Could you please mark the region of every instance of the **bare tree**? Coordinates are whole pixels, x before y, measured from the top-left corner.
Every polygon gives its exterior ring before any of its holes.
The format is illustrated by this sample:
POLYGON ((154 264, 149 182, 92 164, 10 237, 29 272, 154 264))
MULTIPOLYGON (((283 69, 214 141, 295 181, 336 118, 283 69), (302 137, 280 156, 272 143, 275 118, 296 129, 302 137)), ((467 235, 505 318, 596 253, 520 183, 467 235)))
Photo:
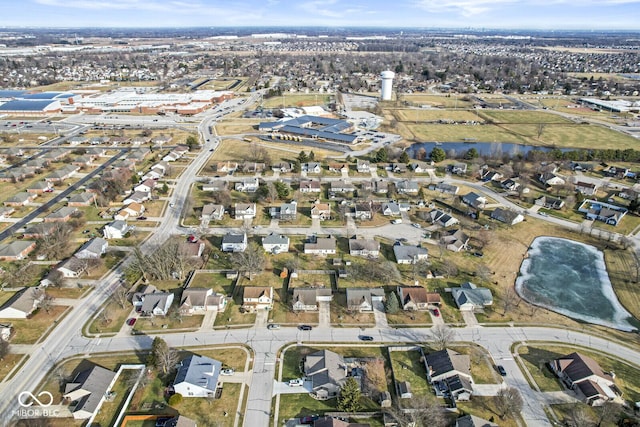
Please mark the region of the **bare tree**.
POLYGON ((505 315, 515 307, 519 301, 519 297, 517 293, 513 287, 509 286, 505 292, 503 296, 503 315, 505 315))
POLYGON ((479 264, 477 268, 475 273, 477 278, 478 276, 482 281, 487 281, 490 279, 491 275, 491 270, 484 264, 479 264))
POLYGON ((438 324, 431 329, 430 337, 433 342, 433 347, 437 350, 442 350, 448 347, 453 340, 455 336, 455 331, 450 327, 446 325, 442 324, 438 324))
POLYGON ((10 343, 2 338, 0 338, 0 360, 2 360, 8 355, 10 350, 10 343))
POLYGON ((608 425, 615 422, 619 417, 621 410, 621 406, 611 401, 608 401, 603 404, 597 407, 596 410, 597 417, 596 422, 596 427, 600 427, 603 425, 608 425))
POLYGON ((258 246, 255 242, 250 242, 245 251, 243 252, 237 252, 230 255, 230 260, 233 266, 238 272, 243 273, 248 276, 249 280, 252 280, 255 275, 261 272, 264 268, 266 261, 263 249, 258 246))
POLYGON ((515 414, 521 412, 523 405, 523 401, 522 397, 517 389, 512 387, 509 387, 500 389, 495 397, 495 402, 496 408, 498 411, 501 419, 510 414, 515 414))
POLYGON ((148 255, 144 255, 138 248, 134 249, 134 254, 135 258, 129 267, 130 272, 141 275, 145 281, 152 280, 165 280, 177 278, 183 281, 188 271, 194 268, 199 262, 199 258, 193 256, 187 245, 195 245, 191 243, 182 242, 176 239, 170 239, 160 246, 153 250, 148 255))
POLYGON ((418 279, 417 278, 421 276, 425 276, 428 274, 430 266, 430 262, 425 259, 421 259, 416 262, 412 264, 412 273, 414 281, 418 279))
POLYGON ((160 336, 153 339, 151 354, 150 352, 148 363, 162 371, 166 375, 171 371, 179 360, 178 352, 173 348, 169 347, 167 343, 160 336))
POLYGON ((114 302, 121 308, 124 309, 126 308, 129 301, 128 300, 128 293, 126 288, 120 284, 115 290, 112 295, 111 297, 114 302))
POLYGON ((453 277, 451 276, 456 276, 458 273, 458 268, 456 264, 451 260, 447 260, 446 262, 442 263, 441 267, 440 267, 446 278, 453 277))
POLYGON ((445 409, 435 400, 430 399, 425 396, 414 397, 408 401, 403 400, 403 404, 406 408, 397 407, 389 408, 389 412, 396 421, 400 427, 444 427, 449 425, 445 409))
POLYGON ((63 222, 54 222, 51 230, 47 233, 43 233, 37 240, 38 249, 37 250, 38 254, 44 256, 48 259, 61 259, 65 254, 69 247, 69 241, 72 230, 70 226, 63 222))
POLYGON ((584 405, 580 403, 576 403, 571 409, 569 413, 569 419, 565 421, 567 421, 570 426, 575 427, 595 427, 594 421, 585 409, 584 405))

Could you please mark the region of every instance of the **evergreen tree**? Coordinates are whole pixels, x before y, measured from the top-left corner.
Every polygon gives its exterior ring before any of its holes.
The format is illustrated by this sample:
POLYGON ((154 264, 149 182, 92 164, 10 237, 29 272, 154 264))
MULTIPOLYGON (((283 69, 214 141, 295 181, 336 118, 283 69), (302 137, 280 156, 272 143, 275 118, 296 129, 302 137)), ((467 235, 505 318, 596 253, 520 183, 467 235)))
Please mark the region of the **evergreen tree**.
POLYGON ((479 157, 479 154, 476 148, 471 148, 465 153, 464 158, 467 160, 471 160, 475 159, 479 157))
POLYGON ((307 155, 304 151, 301 151, 297 157, 298 162, 302 164, 303 163, 305 163, 309 161, 309 157, 307 155))
POLYGON ((191 135, 186 139, 186 145, 190 147, 192 147, 198 145, 198 140, 195 136, 191 135))
POLYGON ((434 147, 430 155, 432 161, 436 163, 440 162, 446 159, 446 154, 444 150, 442 148, 438 147, 434 147))
POLYGON ((349 377, 344 384, 341 389, 338 398, 338 404, 337 406, 339 411, 349 412, 353 413, 358 411, 361 407, 360 403, 361 393, 360 387, 354 377, 349 377))
POLYGON ((405 164, 410 162, 410 158, 407 152, 405 151, 403 151, 399 159, 400 162, 405 164))
POLYGON ((376 153, 375 158, 376 162, 378 162, 379 163, 388 161, 388 152, 386 148, 384 147, 382 148, 380 148, 376 153))
POLYGON ((399 301, 397 296, 395 292, 390 292, 392 293, 389 293, 386 299, 385 306, 385 311, 390 314, 396 314, 399 310, 399 301))
POLYGON ((315 159, 315 153, 312 151, 310 151, 308 155, 309 160, 314 161, 315 159))

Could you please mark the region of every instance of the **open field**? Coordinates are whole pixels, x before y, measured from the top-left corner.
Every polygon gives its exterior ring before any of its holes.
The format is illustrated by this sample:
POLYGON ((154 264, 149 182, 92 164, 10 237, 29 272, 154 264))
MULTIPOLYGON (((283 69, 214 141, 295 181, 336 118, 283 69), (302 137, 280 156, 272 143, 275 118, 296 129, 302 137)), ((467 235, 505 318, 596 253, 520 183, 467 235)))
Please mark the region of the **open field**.
POLYGON ((402 100, 418 105, 429 105, 434 107, 451 108, 469 108, 472 104, 467 100, 467 96, 463 95, 438 95, 416 94, 402 94, 402 100))
POLYGON ((516 124, 536 124, 540 123, 547 124, 568 124, 574 122, 559 115, 540 111, 512 111, 490 110, 484 110, 478 113, 482 117, 486 117, 488 121, 492 121, 496 123, 505 124, 509 123, 516 124))
POLYGON ((455 110, 433 109, 404 109, 400 110, 394 110, 392 111, 398 121, 409 121, 426 122, 442 120, 445 121, 457 121, 455 122, 470 121, 485 122, 484 118, 478 116, 477 112, 466 110, 455 110))
POLYGON ((621 303, 636 319, 640 319, 640 296, 638 281, 636 263, 633 253, 629 250, 604 250, 605 261, 610 280, 615 291, 616 295, 621 303))
POLYGON ((284 94, 282 95, 264 99, 263 104, 264 108, 301 107, 306 106, 325 105, 330 101, 331 97, 330 95, 318 94, 284 94))

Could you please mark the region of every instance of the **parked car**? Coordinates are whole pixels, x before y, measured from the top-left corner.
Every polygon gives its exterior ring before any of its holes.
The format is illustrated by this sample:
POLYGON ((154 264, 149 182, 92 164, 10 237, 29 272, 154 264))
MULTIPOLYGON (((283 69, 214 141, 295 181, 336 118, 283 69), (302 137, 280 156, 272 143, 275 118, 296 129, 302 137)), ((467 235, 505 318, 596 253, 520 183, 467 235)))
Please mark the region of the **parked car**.
POLYGON ((278 324, 272 323, 267 325, 267 329, 271 330, 275 329, 279 329, 280 327, 280 325, 278 324))
POLYGON ((141 216, 137 217, 137 220, 145 220, 148 218, 145 216, 141 216))
POLYGON ((136 318, 129 318, 127 321, 127 325, 131 326, 135 325, 135 324, 137 320, 136 318))
POLYGON ((304 385, 304 380, 299 378, 297 379, 289 380, 287 384, 291 387, 300 387, 304 385))
POLYGON ((300 418, 300 424, 309 425, 311 425, 315 423, 319 418, 319 416, 317 415, 314 415, 310 416, 305 416, 300 418))
POLYGON ((506 376, 507 374, 506 370, 505 369, 502 365, 498 365, 497 364, 496 369, 500 374, 502 376, 506 376))
POLYGON ((434 308, 432 312, 435 317, 439 317, 440 315, 439 309, 438 308, 434 308))
POLYGON ((423 227, 421 225, 417 223, 413 223, 412 226, 419 229, 423 227))
POLYGON ((229 376, 234 374, 235 373, 234 369, 228 368, 227 369, 223 369, 221 372, 221 375, 229 376))
POLYGON ((367 335, 360 335, 359 338, 360 340, 365 341, 372 341, 375 339, 371 336, 367 335))
POLYGON ((308 325, 300 325, 299 324, 298 329, 304 331, 308 331, 312 330, 312 326, 308 325))

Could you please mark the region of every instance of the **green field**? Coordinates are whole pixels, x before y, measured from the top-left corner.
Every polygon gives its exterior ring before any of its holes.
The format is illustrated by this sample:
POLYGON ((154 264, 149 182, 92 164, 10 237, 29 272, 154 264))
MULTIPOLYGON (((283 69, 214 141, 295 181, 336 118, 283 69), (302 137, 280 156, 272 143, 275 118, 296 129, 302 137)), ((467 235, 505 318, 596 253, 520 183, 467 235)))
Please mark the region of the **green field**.
POLYGON ((543 123, 548 124, 550 123, 559 124, 574 123, 570 120, 556 114, 539 111, 510 111, 488 110, 484 110, 478 114, 485 117, 497 123, 532 124, 543 123))
POLYGON ((451 110, 429 109, 403 109, 399 110, 394 110, 393 113, 398 121, 412 121, 427 122, 440 120, 449 121, 455 121, 459 122, 466 121, 473 121, 484 122, 485 120, 472 111, 464 110, 451 110))

